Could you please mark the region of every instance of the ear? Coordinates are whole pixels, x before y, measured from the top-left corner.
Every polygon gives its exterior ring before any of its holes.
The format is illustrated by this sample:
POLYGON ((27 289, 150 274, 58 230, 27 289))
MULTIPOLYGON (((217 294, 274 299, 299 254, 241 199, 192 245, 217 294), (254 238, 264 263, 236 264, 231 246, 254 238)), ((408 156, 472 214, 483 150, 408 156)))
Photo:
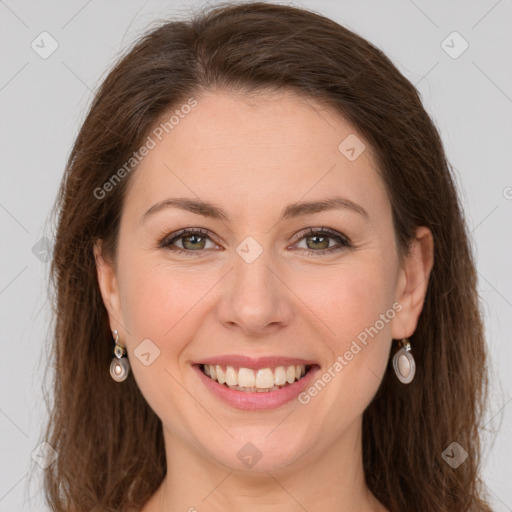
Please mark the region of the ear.
POLYGON ((395 294, 396 299, 403 307, 392 321, 391 331, 393 339, 401 339, 410 337, 415 331, 421 311, 422 311, 434 260, 434 243, 431 231, 426 227, 417 227, 415 239, 411 243, 410 252, 406 257, 400 271, 395 294))
POLYGON ((98 240, 94 245, 93 250, 96 266, 99 287, 103 302, 108 313, 111 330, 118 329, 124 325, 120 304, 120 299, 116 273, 114 266, 109 258, 103 258, 102 241, 98 240))

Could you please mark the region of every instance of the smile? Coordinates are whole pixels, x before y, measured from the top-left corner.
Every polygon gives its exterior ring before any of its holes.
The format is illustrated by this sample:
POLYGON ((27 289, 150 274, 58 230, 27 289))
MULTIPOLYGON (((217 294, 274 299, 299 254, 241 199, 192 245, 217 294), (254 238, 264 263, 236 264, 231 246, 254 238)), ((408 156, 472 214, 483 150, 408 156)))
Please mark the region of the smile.
POLYGON ((311 365, 294 365, 280 366, 273 368, 268 367, 256 369, 232 366, 201 364, 202 372, 211 379, 231 389, 244 392, 269 392, 277 390, 290 385, 304 377, 311 368, 311 365))
POLYGON ((313 361, 308 361, 295 358, 279 357, 269 357, 254 359, 243 356, 220 356, 201 362, 192 363, 192 367, 207 392, 215 399, 233 408, 246 411, 260 411, 278 408, 297 399, 300 393, 310 386, 320 369, 319 365, 313 361))

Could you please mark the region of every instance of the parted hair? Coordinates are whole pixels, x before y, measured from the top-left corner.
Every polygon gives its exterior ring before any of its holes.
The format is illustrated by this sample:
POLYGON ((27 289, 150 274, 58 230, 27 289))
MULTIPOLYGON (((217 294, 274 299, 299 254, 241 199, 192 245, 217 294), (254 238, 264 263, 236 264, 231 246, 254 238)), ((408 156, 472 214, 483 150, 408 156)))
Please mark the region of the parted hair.
POLYGON ((202 91, 223 90, 239 94, 284 90, 292 91, 332 109, 350 122, 371 146, 391 204, 397 248, 401 258, 407 254, 417 226, 428 226, 434 237, 434 262, 421 315, 410 339, 417 366, 415 379, 407 387, 396 380, 390 363, 378 390, 363 416, 363 462, 367 487, 392 512, 489 512, 483 483, 479 475, 481 444, 479 434, 487 397, 487 361, 482 315, 477 294, 474 256, 453 173, 435 125, 423 107, 419 93, 382 51, 354 32, 317 13, 302 8, 268 3, 228 3, 198 11, 187 19, 166 20, 146 31, 119 57, 97 89, 68 158, 53 212, 56 228, 49 287, 54 311, 50 339, 51 399, 46 396, 49 415, 43 438, 58 452, 58 458, 44 472, 45 498, 53 511, 138 511, 160 485, 167 471, 161 421, 146 402, 131 374, 122 384, 113 381, 108 371, 113 355, 113 338, 97 281, 93 245, 102 239, 104 255, 115 262, 120 218, 126 188, 137 168, 113 187, 105 200, 94 194, 137 150, 163 115, 202 91), (456 470, 444 461, 441 453, 455 440, 470 454, 456 470))

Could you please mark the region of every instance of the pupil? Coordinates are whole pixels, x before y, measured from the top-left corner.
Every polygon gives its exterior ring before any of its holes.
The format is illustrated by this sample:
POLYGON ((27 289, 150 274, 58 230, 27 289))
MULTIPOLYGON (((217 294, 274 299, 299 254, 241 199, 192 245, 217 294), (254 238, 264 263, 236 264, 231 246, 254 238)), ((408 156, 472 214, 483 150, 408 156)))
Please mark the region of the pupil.
MULTIPOLYGON (((318 240, 319 239, 323 239, 324 243, 322 247, 320 248, 327 248, 329 244, 328 243, 328 238, 324 236, 321 236, 316 235, 309 237, 312 239, 318 240), (327 245, 325 245, 325 243, 327 240, 327 245)), ((316 242, 316 241, 312 243, 315 244, 320 244, 323 242, 316 242)))
POLYGON ((194 235, 190 235, 185 237, 184 237, 186 242, 183 244, 185 245, 191 241, 192 241, 192 247, 196 247, 198 246, 196 242, 201 242, 203 237, 201 236, 194 235))

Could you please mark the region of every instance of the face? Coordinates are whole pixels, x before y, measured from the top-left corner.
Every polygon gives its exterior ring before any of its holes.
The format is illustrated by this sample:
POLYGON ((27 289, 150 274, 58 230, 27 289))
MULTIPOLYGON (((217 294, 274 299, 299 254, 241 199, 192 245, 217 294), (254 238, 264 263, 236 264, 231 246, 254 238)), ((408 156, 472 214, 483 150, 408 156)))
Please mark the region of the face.
POLYGON ((131 177, 123 208, 115 269, 96 252, 100 285, 112 329, 118 328, 121 343, 126 346, 134 378, 150 406, 162 420, 167 443, 198 453, 207 462, 250 471, 245 455, 260 457, 258 471, 277 469, 305 463, 333 446, 358 437, 362 414, 376 392, 387 367, 392 340, 412 335, 422 306, 430 261, 418 254, 399 266, 390 203, 368 144, 344 118, 292 93, 266 93, 251 97, 215 92, 200 96, 192 109, 152 148, 131 177), (200 365, 209 361, 217 369, 244 385, 244 390, 231 389, 205 375, 200 365), (307 373, 297 381, 303 363, 307 373), (295 383, 283 385, 283 374, 295 383), (266 391, 277 382, 278 390, 266 391), (265 391, 246 391, 253 386, 265 391))

